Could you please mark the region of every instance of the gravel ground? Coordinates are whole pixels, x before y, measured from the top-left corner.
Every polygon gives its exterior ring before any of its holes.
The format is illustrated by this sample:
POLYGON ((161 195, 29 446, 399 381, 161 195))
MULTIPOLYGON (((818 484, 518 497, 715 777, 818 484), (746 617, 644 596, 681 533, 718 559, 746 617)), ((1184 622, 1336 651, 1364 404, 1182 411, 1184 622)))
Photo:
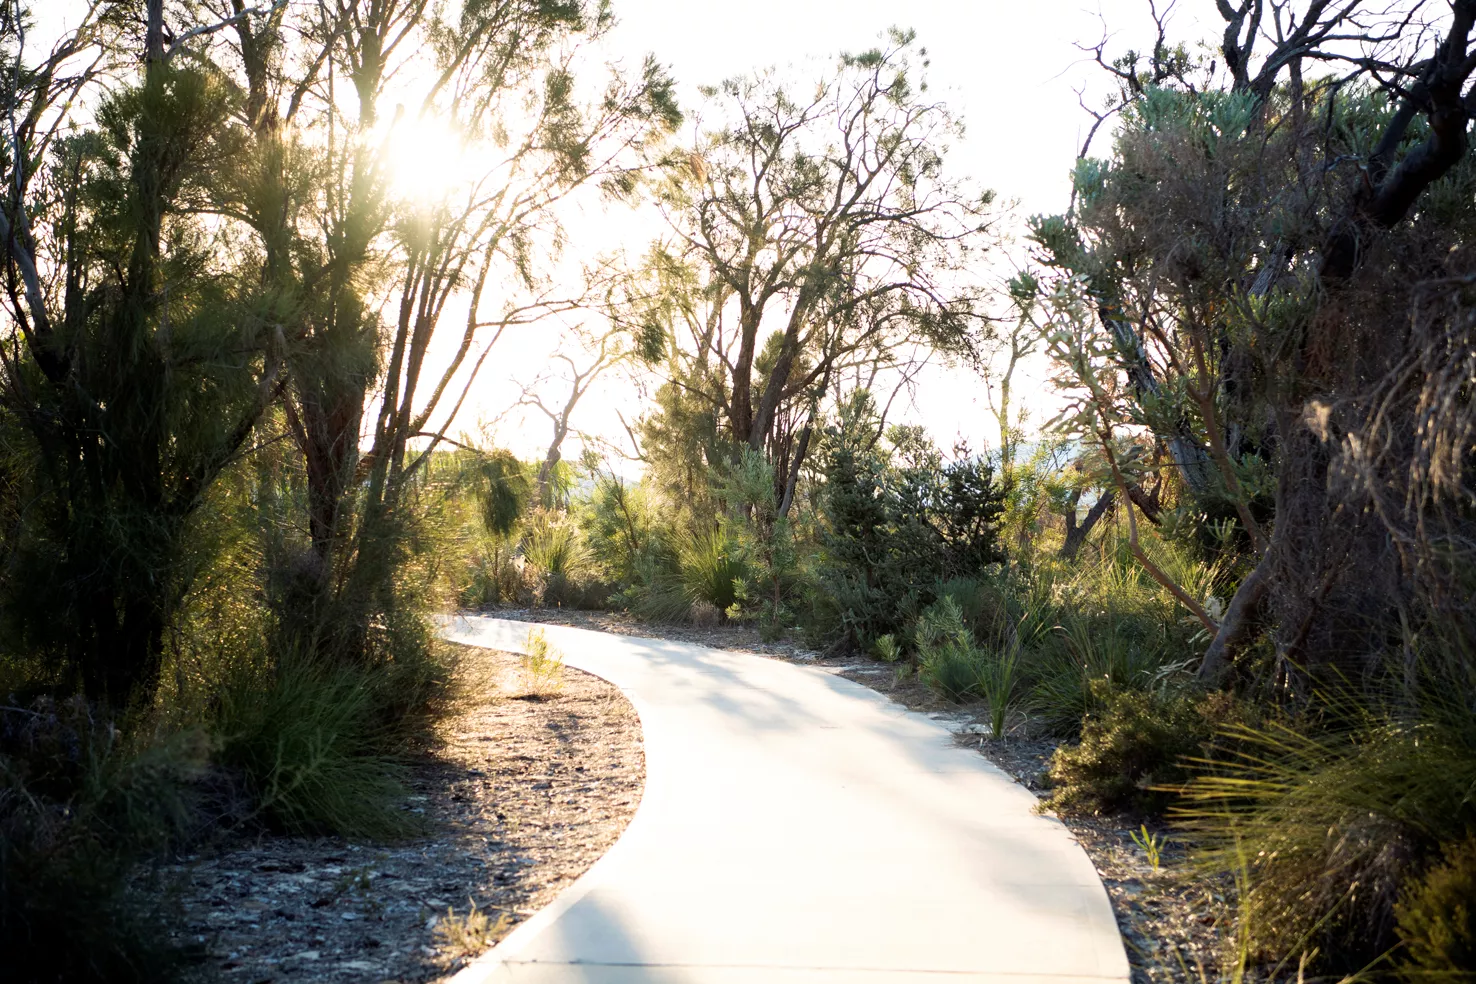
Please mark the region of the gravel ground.
POLYGON ((635 811, 644 785, 644 758, 638 717, 616 687, 583 672, 566 668, 556 693, 525 678, 517 655, 467 648, 464 669, 478 689, 441 725, 441 747, 412 766, 410 810, 426 817, 431 834, 402 844, 376 845, 270 836, 232 843, 153 872, 176 889, 183 912, 176 941, 196 951, 207 974, 228 982, 263 984, 282 982, 423 982, 445 977, 551 900, 613 845, 635 811))
MULTIPOLYGON (((1207 984, 1229 978, 1228 968, 1222 968, 1222 924, 1228 916, 1224 893, 1186 872, 1184 853, 1173 841, 1171 830, 1149 824, 1146 832, 1162 845, 1156 870, 1133 835, 1144 836, 1139 824, 1122 817, 1065 817, 1061 818, 1091 858, 1108 891, 1131 964, 1134 984, 1207 984)), ((1059 742, 1032 734, 1024 715, 1014 717, 1003 739, 990 738, 982 708, 945 703, 914 678, 897 672, 897 667, 862 655, 828 656, 784 639, 765 642, 751 626, 660 625, 643 622, 625 613, 545 609, 505 609, 486 613, 499 617, 689 642, 820 666, 881 692, 911 709, 928 713, 958 733, 958 742, 973 748, 1037 795, 1048 789, 1048 766, 1059 742)))

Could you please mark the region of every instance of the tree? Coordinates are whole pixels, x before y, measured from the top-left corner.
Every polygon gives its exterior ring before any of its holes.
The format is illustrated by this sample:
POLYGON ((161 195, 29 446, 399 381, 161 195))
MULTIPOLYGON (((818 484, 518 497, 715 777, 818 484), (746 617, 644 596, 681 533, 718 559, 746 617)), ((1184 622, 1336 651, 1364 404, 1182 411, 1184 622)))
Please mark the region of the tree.
POLYGON ((782 502, 792 501, 792 482, 810 449, 821 398, 846 367, 885 362, 917 340, 954 351, 970 351, 985 327, 966 265, 985 232, 989 193, 972 192, 948 178, 944 164, 947 143, 959 130, 945 106, 929 99, 916 62, 923 56, 910 34, 892 32, 885 47, 841 57, 835 71, 812 87, 796 88, 771 71, 704 90, 703 123, 688 153, 673 162, 659 196, 674 238, 655 252, 649 264, 652 298, 639 313, 641 337, 666 340, 684 364, 669 379, 713 409, 729 442, 763 452, 772 460, 782 502))
POLYGON ((608 332, 588 347, 582 369, 580 362, 565 352, 556 350, 552 358, 567 366, 569 372, 560 379, 569 385, 568 397, 551 408, 535 390, 550 381, 546 374, 523 388, 522 405, 536 408, 549 419, 553 427, 553 434, 536 478, 538 502, 545 508, 553 508, 553 486, 556 470, 562 458, 562 447, 571 430, 571 419, 578 405, 594 383, 607 371, 627 359, 629 355, 614 332, 608 332))
POLYGON ((1055 271, 1057 351, 1079 397, 1071 413, 1078 431, 1103 438, 1122 427, 1151 431, 1167 444, 1183 485, 1205 506, 1223 502, 1250 563, 1204 660, 1203 675, 1215 680, 1261 627, 1269 627, 1283 680, 1328 663, 1363 665, 1408 618, 1460 625, 1468 535, 1458 458, 1435 453, 1466 440, 1468 416, 1453 403, 1464 336, 1459 281, 1470 220, 1462 198, 1473 173, 1467 141, 1475 4, 1454 2, 1447 17, 1424 22, 1425 5, 1242 2, 1219 4, 1227 29, 1214 63, 1195 62, 1160 41, 1151 57, 1102 62, 1120 79, 1122 124, 1109 160, 1079 162, 1073 212, 1036 222, 1035 239, 1055 271), (1334 65, 1343 73, 1310 78, 1303 67, 1334 65))
POLYGON ((3 367, 4 425, 13 437, 10 478, 25 503, 11 538, 4 607, 26 643, 55 658, 62 676, 76 674, 88 694, 120 704, 150 687, 158 674, 166 632, 191 582, 196 562, 185 545, 188 526, 218 476, 241 453, 262 414, 281 392, 287 341, 281 325, 291 319, 298 299, 254 277, 258 259, 272 247, 241 217, 264 205, 237 168, 262 150, 250 103, 204 49, 206 40, 230 24, 273 18, 283 5, 237 12, 231 22, 206 23, 167 35, 165 0, 147 0, 141 41, 132 40, 125 8, 95 4, 82 8, 79 26, 39 59, 27 44, 28 4, 11 0, 0 15, 9 139, 0 161, 5 177, 0 214, 8 322, 3 367))
POLYGON ((824 441, 824 482, 819 494, 822 521, 821 608, 831 610, 845 641, 863 646, 881 635, 903 630, 921 611, 936 601, 947 580, 958 577, 975 577, 1006 558, 999 541, 1006 494, 987 459, 960 447, 948 462, 918 428, 892 427, 885 447, 870 440, 876 409, 868 395, 849 400, 824 441))
POLYGON ((612 23, 606 6, 581 2, 430 5, 425 0, 347 1, 297 10, 296 32, 320 45, 310 58, 242 36, 237 50, 243 62, 267 47, 262 89, 268 116, 294 124, 283 146, 317 148, 306 173, 316 179, 283 233, 282 280, 308 299, 295 326, 299 338, 283 415, 304 460, 310 555, 290 563, 308 576, 294 602, 309 609, 292 617, 310 636, 291 645, 362 659, 371 626, 396 610, 394 569, 401 556, 416 478, 444 439, 502 331, 584 303, 556 288, 550 267, 563 239, 554 206, 585 187, 626 195, 648 151, 679 119, 666 77, 652 61, 631 76, 612 74, 602 87, 576 75, 583 44, 600 36, 612 23), (418 132, 441 132, 464 167, 419 194, 394 186, 389 149, 418 132), (420 79, 392 91, 415 102, 387 113, 382 105, 394 79, 420 79), (447 319, 458 319, 445 363, 431 368, 447 319), (351 82, 351 96, 335 88, 341 77, 351 82))

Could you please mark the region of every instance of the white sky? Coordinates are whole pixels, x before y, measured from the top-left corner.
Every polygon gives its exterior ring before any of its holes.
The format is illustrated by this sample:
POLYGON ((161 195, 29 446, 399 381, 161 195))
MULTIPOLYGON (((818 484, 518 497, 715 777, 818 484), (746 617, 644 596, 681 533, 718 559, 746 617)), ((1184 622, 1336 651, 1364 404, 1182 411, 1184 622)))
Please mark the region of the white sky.
MULTIPOLYGON (((1100 40, 1106 23, 1113 35, 1112 50, 1118 51, 1150 41, 1147 0, 917 0, 902 5, 892 0, 748 0, 720 3, 709 0, 614 0, 619 23, 610 40, 610 57, 635 65, 649 51, 671 69, 685 109, 698 104, 698 87, 771 64, 812 70, 840 53, 874 47, 880 34, 892 26, 914 29, 930 57, 930 93, 948 104, 966 125, 966 138, 948 158, 955 175, 971 177, 1015 205, 1008 226, 1016 232, 1030 214, 1063 210, 1069 194, 1069 172, 1092 119, 1079 107, 1077 89, 1085 85, 1098 106, 1106 84, 1102 73, 1076 45, 1100 40)), ((973 372, 940 368, 926 370, 913 402, 894 417, 900 421, 925 424, 944 449, 961 437, 976 449, 998 443, 984 385, 973 372)), ((535 328, 522 340, 511 340, 501 375, 486 379, 481 402, 484 413, 497 413, 516 399, 517 387, 506 378, 535 374, 549 343, 535 328)), ((612 410, 620 407, 628 420, 640 412, 640 401, 623 381, 610 380, 592 392, 575 416, 576 426, 614 439, 623 435, 612 410)), ((1040 425, 1054 413, 1043 359, 1027 364, 1013 389, 1040 425)), ((541 450, 550 433, 543 417, 510 415, 497 428, 498 441, 523 454, 541 450)), ((1171 22, 1180 38, 1200 38, 1219 21, 1211 0, 1185 0, 1171 22)), ((1007 278, 1020 251, 1018 243, 982 260, 992 274, 1007 278)), ((565 457, 578 454, 572 440, 565 457)))
MULTIPOLYGON (((1098 105, 1107 80, 1075 44, 1096 42, 1108 26, 1114 53, 1148 41, 1147 0, 913 0, 739 0, 613 0, 619 22, 603 56, 634 68, 648 51, 671 69, 684 109, 698 104, 697 87, 764 66, 793 66, 809 74, 839 53, 872 47, 881 33, 892 26, 914 29, 930 57, 930 93, 948 104, 967 127, 965 140, 949 156, 950 169, 996 191, 1001 201, 1016 203, 1008 226, 1017 232, 1029 214, 1062 210, 1068 198, 1068 175, 1091 118, 1079 108, 1077 90, 1084 85, 1098 105)), ((893 418, 926 425, 945 449, 962 436, 976 449, 997 443, 983 384, 972 372, 929 368, 913 402, 893 418)), ((544 371, 559 335, 556 328, 512 329, 499 344, 457 429, 474 433, 478 420, 494 418, 516 402, 521 388, 544 371)), ((627 381, 608 378, 591 393, 575 415, 574 427, 612 439, 624 437, 614 410, 631 420, 641 412, 642 400, 627 381)), ((505 415, 494 431, 497 441, 520 455, 541 454, 551 431, 544 417, 515 412, 505 415)), ((1175 39, 1200 39, 1219 25, 1212 0, 1182 0, 1171 22, 1175 39)), ((1053 413, 1044 364, 1037 360, 1014 385, 1039 425, 1053 413)), ((584 239, 606 247, 621 235, 642 236, 649 223, 593 214, 586 219, 604 227, 585 230, 584 239)), ((44 0, 36 5, 45 36, 78 7, 78 0, 44 0)), ((987 274, 1004 279, 1020 252, 1018 243, 982 260, 987 274)), ((565 446, 566 458, 578 456, 578 441, 565 446)), ((629 252, 641 253, 644 242, 626 242, 629 252)), ((549 403, 564 398, 556 387, 548 392, 549 403)), ((452 323, 442 330, 459 335, 452 323)))

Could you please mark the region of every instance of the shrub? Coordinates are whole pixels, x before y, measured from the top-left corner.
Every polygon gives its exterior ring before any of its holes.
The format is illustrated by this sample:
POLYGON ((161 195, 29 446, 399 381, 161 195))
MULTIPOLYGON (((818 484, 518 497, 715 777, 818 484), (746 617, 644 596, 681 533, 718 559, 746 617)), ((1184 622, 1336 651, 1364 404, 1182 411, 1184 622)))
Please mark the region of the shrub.
POLYGON ((563 654, 548 642, 544 630, 535 628, 529 631, 526 639, 525 652, 521 661, 524 688, 527 694, 540 697, 551 696, 563 688, 563 654))
POLYGON ((724 613, 737 602, 748 571, 736 546, 724 531, 716 530, 707 532, 679 536, 676 542, 676 557, 682 594, 691 602, 705 602, 724 613))
POLYGON ((546 512, 539 512, 530 520, 523 544, 523 555, 536 581, 535 601, 544 605, 586 607, 597 605, 602 599, 596 585, 591 582, 592 565, 577 528, 570 522, 546 512))
POLYGON ((1215 734, 1215 728, 1230 714, 1230 699, 1224 695, 1168 694, 1114 689, 1108 680, 1093 680, 1089 688, 1102 707, 1085 720, 1078 745, 1059 747, 1051 760, 1050 775, 1055 788, 1046 802, 1052 808, 1067 814, 1099 814, 1128 810, 1153 815, 1161 813, 1175 795, 1170 788, 1186 781, 1186 758, 1204 755, 1215 734))
POLYGON ((190 791, 205 766, 205 745, 197 732, 183 733, 138 748, 126 743, 112 722, 79 697, 59 702, 46 698, 22 707, 0 707, 0 952, 4 953, 5 979, 19 984, 79 980, 151 982, 171 979, 179 969, 180 955, 167 945, 158 901, 148 901, 128 889, 127 877, 137 856, 185 833, 193 817, 190 791))
POLYGON ((1405 892, 1395 910, 1398 936, 1405 946, 1402 974, 1411 983, 1453 984, 1458 981, 1469 981, 1476 977, 1476 837, 1469 837, 1446 850, 1445 859, 1405 892))
MULTIPOLYGON (((1042 724, 1053 733, 1067 738, 1078 734, 1085 717, 1102 709, 1093 682, 1106 679, 1116 689, 1148 690, 1181 668, 1196 649, 1191 628, 1177 602, 1147 576, 1130 557, 1123 556, 1077 570, 1044 572, 1020 599, 1021 638, 1032 647, 1023 669, 1031 680, 1031 706, 1042 724)), ((1195 570, 1202 579, 1209 567, 1176 560, 1186 577, 1195 570)), ((1178 555, 1159 545, 1154 549, 1165 558, 1178 555)))
POLYGON ((970 612, 980 594, 969 580, 1005 558, 998 541, 1005 492, 985 460, 967 455, 946 464, 930 444, 901 452, 902 467, 893 466, 878 453, 841 445, 830 450, 824 462, 825 481, 819 503, 824 522, 821 532, 823 552, 819 567, 816 618, 854 644, 904 629, 918 612, 933 604, 952 583, 955 605, 970 612))
POLYGON ((392 722, 387 720, 382 700, 394 693, 389 671, 323 665, 311 659, 289 656, 274 665, 244 659, 231 669, 222 686, 213 727, 220 736, 220 762, 245 776, 261 817, 276 828, 299 834, 335 833, 351 837, 399 837, 415 828, 399 807, 403 798, 402 769, 395 760, 392 722))
POLYGON ((919 654, 919 675, 926 684, 948 700, 962 702, 977 694, 985 662, 983 654, 974 644, 972 635, 964 624, 960 608, 952 598, 946 596, 924 612, 918 623, 915 632, 919 654))
POLYGON ((1305 953, 1313 970, 1354 972, 1395 945, 1396 906, 1403 898, 1412 939, 1425 930, 1438 936, 1440 923, 1423 921, 1428 910, 1419 898, 1428 889, 1430 904, 1455 891, 1469 874, 1468 860, 1451 854, 1446 874, 1432 874, 1427 889, 1409 888, 1439 856, 1443 845, 1462 841, 1476 825, 1476 810, 1469 793, 1476 785, 1476 730, 1466 707, 1450 715, 1429 711, 1438 693, 1414 720, 1331 701, 1330 712, 1355 723, 1326 729, 1277 723, 1229 726, 1225 734, 1236 746, 1221 750, 1219 764, 1192 779, 1175 814, 1196 845, 1197 863, 1206 874, 1234 873, 1244 881, 1237 932, 1247 952, 1293 959, 1305 953))
POLYGON ((723 613, 714 605, 709 602, 700 599, 690 604, 687 620, 693 625, 698 627, 707 628, 719 625, 724 617, 723 613))
POLYGON ((871 648, 872 652, 877 658, 890 663, 897 663, 902 657, 902 652, 894 634, 888 633, 877 638, 873 643, 871 648))

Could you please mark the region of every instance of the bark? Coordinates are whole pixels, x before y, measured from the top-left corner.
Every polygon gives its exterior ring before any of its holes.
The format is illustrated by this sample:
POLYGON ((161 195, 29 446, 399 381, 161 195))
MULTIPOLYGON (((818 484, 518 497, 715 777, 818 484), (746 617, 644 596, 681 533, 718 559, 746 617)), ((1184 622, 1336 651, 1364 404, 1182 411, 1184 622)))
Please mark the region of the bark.
POLYGON ((1201 681, 1211 685, 1221 685, 1236 655, 1252 637, 1261 622, 1267 599, 1269 579, 1264 565, 1258 565, 1240 585, 1227 608, 1219 629, 1205 654, 1197 675, 1201 681))
POLYGON ((1078 524, 1074 510, 1066 516, 1066 536, 1059 554, 1060 559, 1074 561, 1095 527, 1116 503, 1116 493, 1112 490, 1105 490, 1091 508, 1084 519, 1078 524))
POLYGON ((785 518, 792 507, 797 488, 800 470, 807 456, 812 435, 812 425, 807 423, 802 430, 796 451, 788 473, 784 491, 777 513, 779 518, 785 518))

